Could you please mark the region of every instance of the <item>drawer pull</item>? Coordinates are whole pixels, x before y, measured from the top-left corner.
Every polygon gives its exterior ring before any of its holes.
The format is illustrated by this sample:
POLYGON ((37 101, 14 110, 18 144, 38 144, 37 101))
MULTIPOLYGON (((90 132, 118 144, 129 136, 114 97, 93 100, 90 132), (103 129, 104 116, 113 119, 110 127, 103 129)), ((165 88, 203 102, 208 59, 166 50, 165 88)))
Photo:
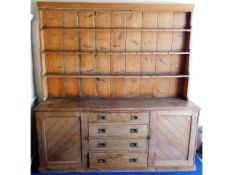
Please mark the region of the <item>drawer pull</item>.
POLYGON ((101 129, 103 128, 99 129, 98 128, 98 133, 103 134, 101 133, 106 133, 106 129, 101 129))
POLYGON ((130 128, 130 133, 138 133, 138 129, 134 128, 132 128, 131 130, 130 128))
POLYGON ((132 147, 133 148, 138 147, 138 143, 132 142, 131 144, 130 142, 130 147, 132 147))
POLYGON ((100 142, 99 144, 98 142, 98 147, 101 148, 106 148, 107 146, 107 144, 105 143, 100 142))
POLYGON ((137 159, 135 158, 130 158, 129 161, 131 163, 136 163, 137 161, 137 159))
POLYGON ((106 159, 98 159, 98 163, 106 163, 106 159))
POLYGON ((131 116, 131 120, 138 120, 138 116, 131 116))
POLYGON ((103 121, 107 120, 107 117, 102 115, 100 115, 99 117, 98 115, 98 120, 103 121))

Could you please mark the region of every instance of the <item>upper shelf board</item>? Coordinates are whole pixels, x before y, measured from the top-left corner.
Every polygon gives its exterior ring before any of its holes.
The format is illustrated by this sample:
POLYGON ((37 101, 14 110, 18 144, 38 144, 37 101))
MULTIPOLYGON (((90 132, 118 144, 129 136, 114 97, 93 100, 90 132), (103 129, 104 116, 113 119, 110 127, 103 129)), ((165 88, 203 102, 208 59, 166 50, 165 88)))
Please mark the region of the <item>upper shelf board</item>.
POLYGON ((71 9, 75 8, 82 9, 95 9, 99 10, 100 9, 119 10, 137 10, 156 11, 164 11, 183 12, 192 12, 194 7, 194 4, 171 4, 165 3, 161 4, 157 3, 88 3, 64 2, 37 2, 37 6, 42 9, 43 8, 47 8, 47 9, 51 8, 66 9, 71 9))

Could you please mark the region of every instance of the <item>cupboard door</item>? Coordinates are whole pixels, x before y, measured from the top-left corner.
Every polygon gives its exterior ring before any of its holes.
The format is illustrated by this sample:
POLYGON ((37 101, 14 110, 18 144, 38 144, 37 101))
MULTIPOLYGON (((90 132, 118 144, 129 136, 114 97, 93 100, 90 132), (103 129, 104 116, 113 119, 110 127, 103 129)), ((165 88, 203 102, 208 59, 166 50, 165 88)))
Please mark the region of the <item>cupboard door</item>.
POLYGON ((81 167, 86 165, 86 161, 85 157, 87 157, 87 152, 81 148, 85 147, 86 142, 83 138, 88 134, 85 133, 86 129, 87 121, 83 116, 82 118, 80 112, 37 112, 37 123, 39 139, 40 159, 41 167, 46 167, 50 169, 64 169, 76 168, 81 167))
POLYGON ((190 110, 179 110, 177 111, 159 111, 151 113, 150 128, 150 134, 151 136, 149 148, 149 166, 173 166, 175 167, 180 166, 194 166, 195 145, 197 126, 197 122, 198 112, 190 110))

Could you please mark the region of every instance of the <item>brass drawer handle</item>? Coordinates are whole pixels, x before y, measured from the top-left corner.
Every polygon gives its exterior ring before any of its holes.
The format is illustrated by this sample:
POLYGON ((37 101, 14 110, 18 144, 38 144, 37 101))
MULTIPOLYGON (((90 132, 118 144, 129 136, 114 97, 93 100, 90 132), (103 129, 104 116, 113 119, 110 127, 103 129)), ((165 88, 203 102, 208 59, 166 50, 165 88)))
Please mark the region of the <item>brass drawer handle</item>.
POLYGON ((100 128, 99 130, 98 128, 98 133, 100 133, 101 134, 106 133, 106 129, 100 128))
POLYGON ((130 158, 129 161, 131 163, 136 163, 138 160, 135 158, 130 158))
POLYGON ((131 130, 130 128, 130 133, 138 133, 138 129, 134 128, 132 128, 131 130))
POLYGON ((131 116, 131 120, 138 120, 139 117, 137 116, 131 116))
POLYGON ((134 148, 137 147, 138 147, 138 143, 134 142, 132 142, 131 144, 130 142, 130 147, 134 148))
POLYGON ((102 121, 106 121, 107 119, 107 117, 103 115, 97 116, 98 118, 98 120, 102 121))
POLYGON ((98 145, 99 148, 106 148, 107 146, 107 144, 102 142, 99 142, 98 145))
POLYGON ((98 159, 98 163, 106 163, 106 159, 98 159))

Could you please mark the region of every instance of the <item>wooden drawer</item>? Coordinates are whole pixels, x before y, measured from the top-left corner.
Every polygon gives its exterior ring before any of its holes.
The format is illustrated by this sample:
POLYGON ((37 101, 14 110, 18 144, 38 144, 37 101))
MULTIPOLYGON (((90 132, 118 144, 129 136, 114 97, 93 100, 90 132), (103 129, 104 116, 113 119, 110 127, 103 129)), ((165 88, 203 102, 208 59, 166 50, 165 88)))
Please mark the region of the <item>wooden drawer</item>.
POLYGON ((120 153, 90 153, 90 167, 93 168, 115 167, 146 167, 147 165, 147 156, 149 156, 145 153, 124 153, 126 154, 120 153))
POLYGON ((99 139, 90 139, 89 142, 89 150, 92 151, 142 151, 147 152, 148 150, 148 140, 146 139, 114 139, 106 138, 103 138, 99 139))
POLYGON ((89 124, 89 136, 92 137, 99 136, 118 137, 141 137, 146 138, 148 134, 148 125, 140 124, 118 124, 100 123, 95 123, 93 124, 89 124))
POLYGON ((149 113, 145 113, 147 112, 143 113, 90 113, 88 117, 89 123, 148 123, 149 121, 149 113))

